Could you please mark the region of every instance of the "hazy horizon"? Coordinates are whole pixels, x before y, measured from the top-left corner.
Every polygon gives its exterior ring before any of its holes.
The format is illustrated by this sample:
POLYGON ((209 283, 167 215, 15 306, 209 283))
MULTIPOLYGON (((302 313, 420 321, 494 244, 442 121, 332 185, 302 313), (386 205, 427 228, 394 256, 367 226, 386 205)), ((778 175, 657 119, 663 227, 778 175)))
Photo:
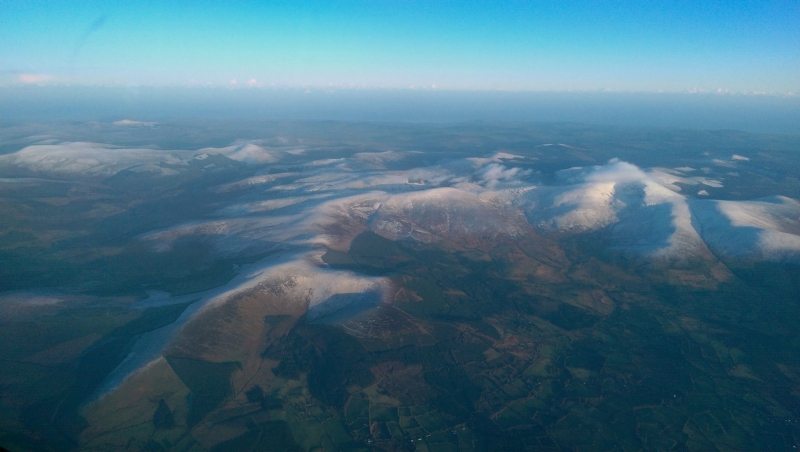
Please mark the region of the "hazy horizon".
POLYGON ((704 129, 726 129, 762 133, 797 134, 800 121, 800 98, 792 96, 740 95, 697 93, 528 92, 358 89, 336 89, 324 90, 256 88, 250 89, 200 88, 108 87, 98 88, 86 87, 0 87, 0 120, 11 123, 29 121, 113 121, 127 119, 138 121, 223 120, 323 120, 456 123, 476 121, 501 122, 566 122, 633 127, 704 129))

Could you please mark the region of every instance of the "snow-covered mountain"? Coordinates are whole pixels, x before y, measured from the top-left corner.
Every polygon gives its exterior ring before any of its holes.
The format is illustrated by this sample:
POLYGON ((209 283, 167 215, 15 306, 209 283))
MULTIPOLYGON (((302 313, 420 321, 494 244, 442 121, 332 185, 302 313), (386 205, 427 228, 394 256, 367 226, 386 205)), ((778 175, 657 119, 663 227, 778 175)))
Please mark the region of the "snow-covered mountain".
POLYGON ((735 258, 746 257, 764 260, 800 260, 800 202, 784 196, 777 196, 753 201, 730 201, 696 200, 691 204, 695 221, 704 238, 714 252, 721 255, 735 258))
POLYGON ((774 260, 800 255, 800 202, 785 197, 756 201, 719 201, 695 198, 684 194, 675 182, 688 182, 679 178, 667 178, 662 170, 645 171, 629 163, 613 160, 606 165, 566 170, 560 175, 565 185, 540 187, 527 192, 521 202, 532 225, 543 230, 571 235, 599 231, 610 247, 645 255, 683 259, 712 259, 711 250, 726 257, 774 260))
POLYGON ((369 223, 370 229, 386 238, 393 240, 411 239, 422 242, 477 240, 481 239, 489 241, 499 235, 512 237, 524 234, 527 228, 523 217, 516 211, 486 193, 482 194, 448 187, 413 192, 391 196, 384 202, 370 218, 369 223))

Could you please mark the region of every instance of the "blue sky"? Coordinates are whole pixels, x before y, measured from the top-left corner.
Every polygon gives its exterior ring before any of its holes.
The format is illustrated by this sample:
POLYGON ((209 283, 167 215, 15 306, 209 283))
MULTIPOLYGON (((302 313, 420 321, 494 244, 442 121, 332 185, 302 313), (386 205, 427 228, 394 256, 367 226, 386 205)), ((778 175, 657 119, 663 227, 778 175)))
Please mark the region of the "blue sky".
POLYGON ((0 85, 94 85, 414 88, 469 90, 578 91, 697 91, 800 93, 800 1, 788 1, 529 1, 286 1, 233 1, 229 2, 177 1, 148 2, 144 1, 0 1, 0 85))

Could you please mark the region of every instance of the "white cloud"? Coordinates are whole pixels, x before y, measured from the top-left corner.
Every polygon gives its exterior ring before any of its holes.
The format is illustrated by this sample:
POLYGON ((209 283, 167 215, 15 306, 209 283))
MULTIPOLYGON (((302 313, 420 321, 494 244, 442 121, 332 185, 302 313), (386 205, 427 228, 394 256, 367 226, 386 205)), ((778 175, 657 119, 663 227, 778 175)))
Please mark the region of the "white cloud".
POLYGON ((17 75, 17 82, 22 84, 29 85, 40 85, 54 80, 53 76, 47 74, 33 73, 22 73, 17 75))
POLYGON ((116 126, 131 127, 152 127, 158 124, 155 122, 145 121, 141 121, 130 119, 124 119, 118 120, 111 123, 116 126))

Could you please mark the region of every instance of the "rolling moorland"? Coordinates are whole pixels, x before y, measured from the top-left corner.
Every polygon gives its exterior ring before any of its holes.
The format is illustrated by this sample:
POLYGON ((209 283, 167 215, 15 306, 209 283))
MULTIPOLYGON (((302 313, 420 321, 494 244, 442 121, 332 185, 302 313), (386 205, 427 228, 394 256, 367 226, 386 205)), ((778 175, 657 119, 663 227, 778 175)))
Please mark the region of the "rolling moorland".
POLYGON ((74 450, 325 450, 790 449, 800 445, 800 341, 796 332, 800 305, 800 137, 737 132, 604 127, 575 124, 472 123, 455 125, 323 122, 153 123, 127 119, 111 122, 3 125, 0 137, 0 446, 10 449, 74 450))

